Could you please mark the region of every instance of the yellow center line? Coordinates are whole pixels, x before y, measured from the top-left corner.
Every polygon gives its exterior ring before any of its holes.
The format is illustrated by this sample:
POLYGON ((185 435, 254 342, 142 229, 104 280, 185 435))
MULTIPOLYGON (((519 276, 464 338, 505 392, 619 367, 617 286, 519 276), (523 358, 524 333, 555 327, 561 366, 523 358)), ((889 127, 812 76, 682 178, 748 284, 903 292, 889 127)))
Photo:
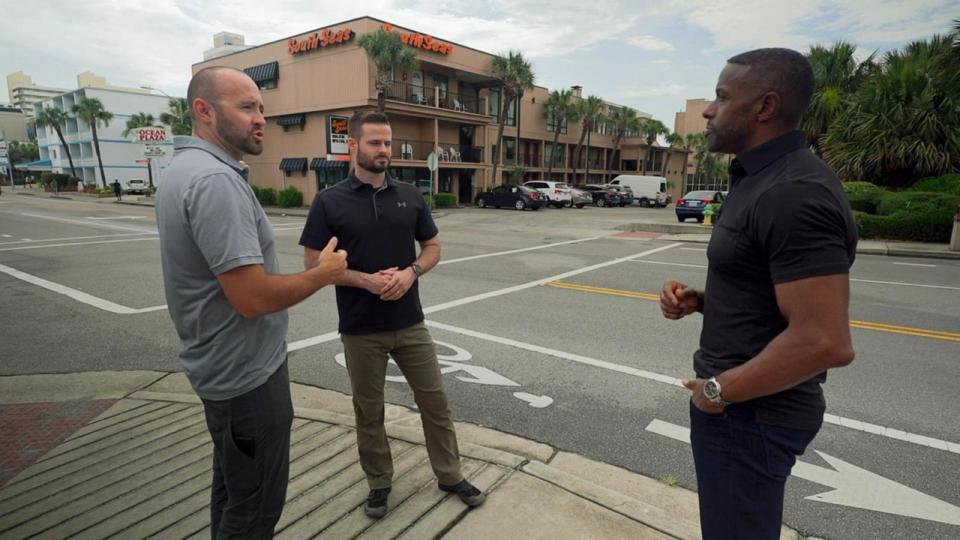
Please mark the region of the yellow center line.
MULTIPOLYGON (((867 321, 851 320, 849 325, 853 328, 921 337, 956 342, 960 342, 960 333, 894 325, 867 321)), ((613 289, 559 281, 555 281, 545 284, 551 287, 579 291, 653 301, 659 301, 659 295, 637 291, 613 289)))

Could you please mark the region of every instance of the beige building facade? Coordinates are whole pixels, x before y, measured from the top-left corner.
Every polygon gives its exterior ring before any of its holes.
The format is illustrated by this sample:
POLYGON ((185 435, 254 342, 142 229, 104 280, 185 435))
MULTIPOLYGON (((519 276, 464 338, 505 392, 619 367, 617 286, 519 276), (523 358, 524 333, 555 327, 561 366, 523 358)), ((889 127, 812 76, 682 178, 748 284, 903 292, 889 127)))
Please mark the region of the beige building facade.
MULTIPOLYGON (((377 108, 376 72, 373 64, 356 42, 359 36, 382 29, 397 33, 415 52, 419 61, 418 69, 392 79, 386 93, 386 108, 393 130, 392 172, 398 179, 419 185, 424 192, 452 192, 461 204, 470 204, 479 192, 505 182, 547 178, 547 159, 551 154, 555 127, 544 118, 543 108, 549 95, 548 89, 538 86, 524 93, 519 109, 508 112, 502 152, 496 149, 501 86, 491 70, 494 55, 365 16, 195 64, 192 72, 211 66, 228 66, 245 70, 261 88, 267 120, 263 154, 244 158, 251 168, 251 183, 280 189, 292 185, 304 193, 306 202, 318 191, 345 178, 350 166, 346 143, 346 121, 356 111, 377 108), (439 156, 439 167, 433 182, 426 163, 429 153, 439 156), (499 160, 496 180, 493 176, 493 160, 499 160), (517 122, 521 126, 517 145, 517 122)), ((684 153, 648 145, 640 137, 625 137, 616 153, 606 126, 600 126, 589 137, 589 152, 584 148, 577 169, 576 184, 604 181, 609 158, 611 175, 647 170, 647 174, 665 174, 674 183, 679 185, 684 153)), ((574 183, 572 156, 580 136, 581 125, 560 126, 556 164, 550 174, 552 179, 574 183)))

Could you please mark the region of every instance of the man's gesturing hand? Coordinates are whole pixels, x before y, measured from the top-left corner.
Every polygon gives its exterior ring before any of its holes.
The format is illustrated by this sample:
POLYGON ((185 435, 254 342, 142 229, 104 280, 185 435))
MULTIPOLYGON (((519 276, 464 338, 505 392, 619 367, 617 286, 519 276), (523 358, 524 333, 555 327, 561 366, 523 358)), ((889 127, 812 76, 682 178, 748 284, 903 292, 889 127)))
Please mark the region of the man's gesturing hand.
POLYGON ((676 281, 669 280, 665 283, 660 295, 660 302, 661 310, 665 318, 672 320, 678 320, 700 309, 703 293, 676 281))
POLYGON ((348 253, 343 250, 335 250, 339 240, 333 236, 319 255, 317 267, 322 279, 325 283, 330 283, 335 279, 341 277, 345 272, 347 268, 346 258, 348 253))

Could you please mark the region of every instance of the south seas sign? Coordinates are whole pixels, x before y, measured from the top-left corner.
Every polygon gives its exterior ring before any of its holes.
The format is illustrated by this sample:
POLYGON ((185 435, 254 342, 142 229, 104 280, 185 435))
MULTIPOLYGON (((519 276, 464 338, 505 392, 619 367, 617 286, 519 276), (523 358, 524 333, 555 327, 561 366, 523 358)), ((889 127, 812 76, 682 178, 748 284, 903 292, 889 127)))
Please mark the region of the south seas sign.
MULTIPOLYGON (((401 39, 402 43, 415 48, 429 51, 445 55, 450 55, 453 51, 453 46, 449 44, 441 42, 429 35, 424 35, 413 32, 404 32, 397 30, 401 39)), ((383 23, 383 29, 388 32, 394 32, 394 26, 389 23, 383 23)))
POLYGON ((290 38, 288 41, 288 54, 295 55, 305 53, 313 50, 341 44, 349 42, 355 35, 355 32, 348 28, 336 30, 323 29, 303 39, 290 38))

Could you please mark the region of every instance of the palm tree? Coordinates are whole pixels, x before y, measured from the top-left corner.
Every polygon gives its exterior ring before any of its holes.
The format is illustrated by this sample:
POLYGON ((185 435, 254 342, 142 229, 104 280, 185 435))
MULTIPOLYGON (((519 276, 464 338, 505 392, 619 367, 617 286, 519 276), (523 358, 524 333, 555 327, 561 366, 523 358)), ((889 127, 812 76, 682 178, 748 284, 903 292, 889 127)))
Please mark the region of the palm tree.
POLYGON ((841 111, 822 139, 823 152, 827 162, 843 180, 864 180, 895 187, 903 187, 924 176, 936 176, 960 171, 960 106, 960 59, 952 53, 952 36, 933 36, 930 40, 910 43, 903 50, 886 53, 881 67, 863 83, 848 107, 841 111))
POLYGON ((607 118, 608 121, 611 125, 613 133, 613 150, 607 154, 606 165, 606 181, 609 181, 611 172, 611 162, 614 154, 619 150, 620 144, 627 132, 639 130, 640 121, 635 110, 629 107, 616 107, 607 118))
POLYGON ((694 153, 695 168, 694 177, 695 179, 699 180, 703 165, 710 153, 708 149, 708 144, 705 135, 702 133, 693 133, 688 135, 690 148, 694 153))
POLYGON ((127 137, 129 136, 132 130, 144 127, 154 127, 155 123, 153 115, 148 113, 134 113, 126 123, 126 127, 122 133, 122 136, 127 137))
POLYGON ((40 110, 36 117, 35 122, 37 127, 44 127, 48 126, 54 129, 60 141, 68 160, 72 176, 76 177, 75 169, 69 147, 65 141, 62 130, 69 116, 65 111, 57 107, 49 106, 40 110))
MULTIPOLYGON (((599 97, 593 96, 588 96, 587 100, 582 100, 578 103, 577 110, 578 116, 581 122, 581 131, 579 139, 574 151, 572 167, 573 171, 573 182, 576 183, 580 158, 584 143, 584 138, 588 139, 587 144, 588 152, 587 161, 589 161, 589 136, 602 116, 604 103, 599 97)), ((586 163, 586 170, 589 171, 589 163, 586 163)))
POLYGON ((840 41, 829 47, 813 46, 807 56, 813 68, 815 80, 815 89, 801 122, 801 127, 807 134, 808 140, 818 155, 822 155, 820 148, 820 138, 825 134, 831 123, 843 107, 847 105, 850 97, 871 72, 876 68, 873 54, 863 61, 858 63, 855 57, 856 45, 840 41))
MULTIPOLYGON (((510 105, 526 89, 532 89, 534 77, 531 66, 522 56, 520 52, 509 51, 506 57, 499 55, 492 60, 492 72, 501 81, 501 109, 498 116, 497 155, 493 156, 493 163, 492 180, 494 184, 498 183, 497 171, 502 151, 503 133, 510 105)), ((517 144, 514 155, 519 155, 519 144, 517 144)), ((519 143, 519 121, 517 127, 517 139, 519 143)), ((519 114, 519 102, 516 108, 519 114)))
MULTIPOLYGON (((676 133, 671 133, 665 136, 665 140, 670 147, 678 146, 684 149, 685 154, 684 163, 684 172, 686 165, 686 148, 684 147, 685 141, 685 137, 676 133)), ((667 167, 669 159, 669 152, 666 159, 664 159, 661 176, 667 177, 667 167)))
POLYGON ((385 111, 386 92, 393 77, 413 71, 418 67, 418 61, 416 55, 410 48, 403 44, 399 35, 385 30, 381 28, 376 32, 361 36, 357 41, 357 45, 363 48, 368 57, 374 64, 377 72, 375 84, 378 93, 377 104, 378 111, 382 113, 385 111))
POLYGON ((159 118, 160 122, 171 127, 171 131, 173 135, 182 136, 192 134, 192 119, 189 113, 190 107, 185 98, 171 98, 168 104, 168 112, 161 113, 159 118))
POLYGON ((547 179, 552 180, 552 169, 554 164, 557 160, 557 146, 560 133, 562 128, 572 122, 576 121, 579 117, 579 112, 576 104, 573 100, 573 94, 571 90, 565 89, 552 91, 544 107, 543 114, 548 123, 553 123, 554 127, 554 138, 552 144, 551 157, 548 163, 547 179))
POLYGON ((643 170, 644 175, 646 174, 652 152, 652 146, 659 135, 665 135, 669 134, 669 130, 661 121, 652 118, 642 120, 639 130, 641 135, 645 139, 647 146, 647 150, 643 170))
POLYGON ((72 107, 71 110, 78 118, 88 123, 91 128, 94 146, 97 157, 104 188, 107 187, 106 179, 102 159, 97 131, 97 127, 101 122, 106 128, 113 116, 113 114, 105 110, 101 101, 96 98, 81 97, 72 107))

